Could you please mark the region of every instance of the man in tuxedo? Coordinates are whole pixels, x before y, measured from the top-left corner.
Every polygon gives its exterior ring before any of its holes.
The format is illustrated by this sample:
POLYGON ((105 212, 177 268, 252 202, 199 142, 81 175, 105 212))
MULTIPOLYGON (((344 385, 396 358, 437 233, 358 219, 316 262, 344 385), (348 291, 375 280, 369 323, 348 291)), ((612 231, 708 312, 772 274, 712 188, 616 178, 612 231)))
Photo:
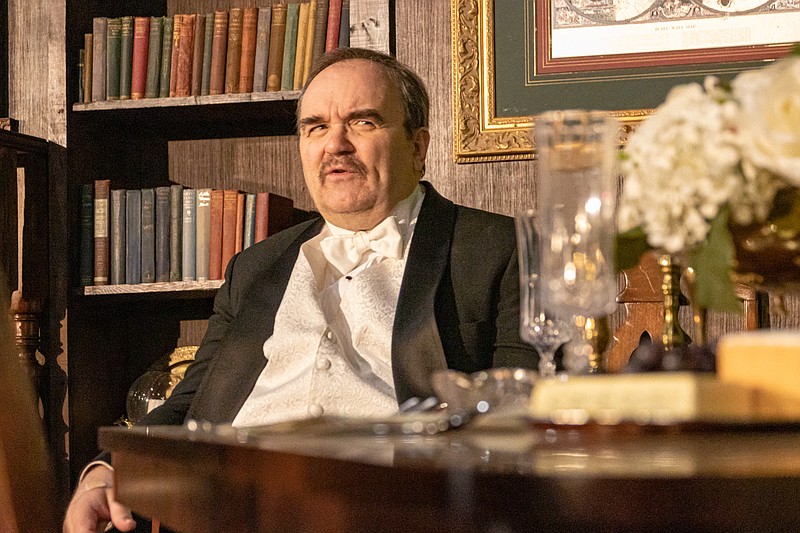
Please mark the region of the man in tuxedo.
MULTIPOLYGON (((245 426, 320 415, 383 416, 393 413, 405 399, 431 396, 430 374, 446 367, 469 373, 494 366, 534 366, 539 356, 519 338, 519 287, 513 219, 453 204, 422 179, 429 142, 427 90, 416 74, 387 55, 347 47, 324 56, 311 74, 298 103, 299 148, 307 188, 322 218, 302 223, 245 250, 230 261, 204 340, 184 378, 164 405, 149 413, 140 424, 182 424, 187 418, 245 426)), ((128 510, 113 500, 111 469, 106 465, 87 469, 68 509, 64 531, 99 531, 109 519, 123 532, 135 527, 128 510)))

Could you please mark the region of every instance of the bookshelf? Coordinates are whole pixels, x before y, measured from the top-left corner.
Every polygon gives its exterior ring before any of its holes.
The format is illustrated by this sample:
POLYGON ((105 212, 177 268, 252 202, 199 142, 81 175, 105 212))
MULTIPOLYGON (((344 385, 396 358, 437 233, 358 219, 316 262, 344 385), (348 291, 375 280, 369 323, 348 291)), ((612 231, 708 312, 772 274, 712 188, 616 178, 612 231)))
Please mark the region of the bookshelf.
MULTIPOLYGON (((112 188, 139 189, 179 183, 190 188, 207 187, 250 191, 266 190, 294 198, 298 207, 307 208, 293 133, 298 91, 214 95, 84 103, 78 101, 78 68, 67 70, 67 178, 70 287, 67 309, 67 329, 70 473, 73 484, 82 467, 97 454, 97 427, 110 425, 125 414, 125 400, 130 385, 156 361, 179 346, 199 344, 213 307, 213 298, 222 281, 162 283, 79 287, 80 185, 109 178, 112 188)), ((269 5, 271 0, 212 1, 206 0, 67 0, 66 45, 68 62, 76 66, 85 33, 91 33, 93 17, 155 16, 269 5)), ((307 215, 297 210, 298 221, 307 215)))

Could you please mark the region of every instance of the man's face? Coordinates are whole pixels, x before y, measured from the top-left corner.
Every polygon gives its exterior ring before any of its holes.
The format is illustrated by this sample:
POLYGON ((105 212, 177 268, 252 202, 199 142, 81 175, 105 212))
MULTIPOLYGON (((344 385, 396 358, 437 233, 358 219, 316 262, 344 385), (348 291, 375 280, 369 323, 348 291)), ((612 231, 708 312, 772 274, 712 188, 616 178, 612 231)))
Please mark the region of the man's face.
POLYGON ((318 210, 332 224, 351 230, 371 229, 389 215, 397 203, 409 195, 419 181, 429 141, 428 129, 421 128, 409 136, 404 127, 404 110, 398 88, 392 86, 382 67, 367 60, 355 59, 335 63, 318 74, 307 88, 302 100, 299 123, 300 151, 306 184, 318 210))

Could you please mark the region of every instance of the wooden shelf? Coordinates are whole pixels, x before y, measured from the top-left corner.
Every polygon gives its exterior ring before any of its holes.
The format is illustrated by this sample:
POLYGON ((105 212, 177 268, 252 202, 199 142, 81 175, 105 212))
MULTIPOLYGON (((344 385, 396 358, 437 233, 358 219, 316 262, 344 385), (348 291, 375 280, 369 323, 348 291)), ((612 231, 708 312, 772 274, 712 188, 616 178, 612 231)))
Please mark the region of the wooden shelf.
POLYGON ((102 111, 125 109, 161 108, 212 105, 223 105, 258 102, 295 101, 299 98, 300 91, 270 91, 265 92, 179 97, 155 98, 102 101, 87 103, 73 103, 73 111, 79 112, 102 111))
POLYGON ((196 292, 208 292, 213 293, 223 284, 223 280, 211 280, 206 281, 165 282, 157 283, 125 284, 86 286, 81 289, 81 294, 89 296, 132 294, 169 293, 196 292))

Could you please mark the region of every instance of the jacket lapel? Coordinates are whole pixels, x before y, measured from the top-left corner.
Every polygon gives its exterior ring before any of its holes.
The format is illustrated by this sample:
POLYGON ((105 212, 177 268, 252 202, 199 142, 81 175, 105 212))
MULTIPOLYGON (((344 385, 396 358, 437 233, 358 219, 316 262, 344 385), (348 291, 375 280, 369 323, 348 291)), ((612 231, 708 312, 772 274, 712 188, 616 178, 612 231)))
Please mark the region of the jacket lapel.
POLYGON ((416 225, 397 304, 392 341, 392 365, 397 398, 400 403, 413 396, 426 397, 432 394, 430 379, 431 373, 435 370, 448 368, 434 313, 437 288, 446 273, 456 216, 455 204, 441 196, 428 182, 422 182, 427 189, 416 225))

